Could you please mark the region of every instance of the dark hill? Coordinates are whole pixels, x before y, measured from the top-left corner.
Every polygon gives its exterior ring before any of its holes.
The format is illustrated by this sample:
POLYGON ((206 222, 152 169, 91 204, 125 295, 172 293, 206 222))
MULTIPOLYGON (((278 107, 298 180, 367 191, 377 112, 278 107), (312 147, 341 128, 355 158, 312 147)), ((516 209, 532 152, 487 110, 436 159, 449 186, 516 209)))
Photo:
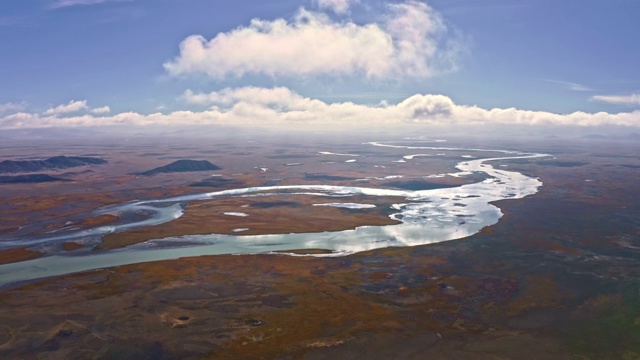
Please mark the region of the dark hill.
POLYGON ((410 190, 412 191, 423 190, 437 189, 442 188, 455 187, 458 185, 451 185, 447 184, 435 183, 430 182, 421 180, 409 180, 405 181, 392 181, 384 183, 385 185, 396 188, 404 190, 410 190))
POLYGON ((107 161, 99 158, 87 157, 79 157, 57 156, 44 160, 33 160, 19 161, 7 160, 0 162, 0 173, 34 172, 43 170, 60 169, 70 168, 88 165, 98 165, 107 163, 107 161))
POLYGON ((140 173, 140 175, 152 175, 162 173, 187 172, 202 171, 219 170, 220 168, 208 161, 204 160, 178 160, 176 161, 164 166, 140 173))
POLYGON ((30 174, 28 175, 6 176, 0 176, 0 184, 6 184, 29 183, 39 183, 59 181, 69 181, 69 180, 57 177, 55 177, 45 174, 30 174))

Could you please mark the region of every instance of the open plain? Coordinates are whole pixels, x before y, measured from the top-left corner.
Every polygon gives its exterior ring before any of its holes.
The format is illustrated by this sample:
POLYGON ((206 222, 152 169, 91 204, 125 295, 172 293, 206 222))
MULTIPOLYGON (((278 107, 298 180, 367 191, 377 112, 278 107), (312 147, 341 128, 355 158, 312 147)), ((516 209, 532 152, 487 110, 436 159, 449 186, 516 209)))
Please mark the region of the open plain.
POLYGON ((391 206, 407 201, 403 197, 354 195, 328 198, 322 194, 276 194, 189 201, 184 204, 184 214, 175 221, 98 236, 20 245, 7 244, 120 223, 128 219, 98 213, 96 209, 134 201, 261 186, 316 185, 357 186, 397 190, 446 189, 487 180, 483 172, 456 176, 455 165, 466 160, 496 157, 494 149, 551 154, 543 158, 498 160, 490 163, 494 168, 518 172, 541 180, 539 192, 521 199, 504 199, 495 203, 503 215, 497 223, 461 239, 418 246, 381 248, 341 255, 320 248, 286 252, 330 257, 259 254, 200 256, 109 267, 26 282, 6 283, 0 293, 0 357, 20 359, 333 359, 337 358, 368 359, 498 359, 640 359, 640 188, 637 183, 640 148, 639 142, 584 139, 505 140, 448 137, 444 143, 429 137, 414 139, 335 139, 319 137, 268 140, 247 135, 229 141, 204 139, 200 141, 157 140, 52 143, 33 150, 19 144, 2 143, 2 159, 37 158, 44 154, 96 156, 109 163, 48 172, 71 181, 1 185, 0 249, 1 275, 8 264, 57 256, 80 257, 103 253, 143 251, 147 240, 173 238, 165 248, 189 246, 189 238, 179 245, 181 235, 229 234, 241 237, 274 234, 333 232, 368 226, 393 226, 400 222, 389 217, 398 211, 391 206), (209 160, 221 170, 136 175, 179 159, 209 160), (370 140, 449 149, 412 150, 371 146, 370 140), (335 203, 372 205, 367 207, 341 207, 335 203))

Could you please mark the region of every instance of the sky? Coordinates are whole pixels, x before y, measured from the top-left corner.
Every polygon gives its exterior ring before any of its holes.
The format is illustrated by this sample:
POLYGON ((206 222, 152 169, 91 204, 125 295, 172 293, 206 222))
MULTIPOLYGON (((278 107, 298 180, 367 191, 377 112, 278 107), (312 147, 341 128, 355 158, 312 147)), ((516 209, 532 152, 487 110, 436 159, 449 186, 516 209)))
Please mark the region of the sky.
POLYGON ((579 1, 523 0, 303 0, 234 0, 3 0, 0 4, 0 129, 84 126, 219 124, 257 126, 288 126, 312 124, 365 126, 407 124, 565 126, 589 127, 614 125, 635 131, 640 125, 640 2, 636 0, 585 0, 579 1))

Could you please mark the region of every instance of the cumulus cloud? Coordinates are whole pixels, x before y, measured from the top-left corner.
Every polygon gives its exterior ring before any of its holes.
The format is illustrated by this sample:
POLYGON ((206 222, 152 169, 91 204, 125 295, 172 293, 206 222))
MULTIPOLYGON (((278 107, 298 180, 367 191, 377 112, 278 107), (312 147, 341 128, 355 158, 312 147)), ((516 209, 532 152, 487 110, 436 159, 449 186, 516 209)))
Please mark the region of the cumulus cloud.
POLYGON ((592 100, 604 102, 612 104, 632 106, 640 106, 640 94, 632 94, 624 96, 618 95, 598 95, 591 98, 592 100))
POLYGON ((227 88, 220 91, 216 91, 209 93, 195 93, 188 89, 180 98, 189 103, 200 105, 206 105, 227 106, 241 102, 259 104, 265 106, 284 108, 288 108, 297 104, 303 97, 297 94, 288 88, 284 87, 267 88, 249 86, 238 88, 227 88))
POLYGON ((331 10, 337 14, 343 14, 347 13, 352 5, 358 2, 358 0, 317 0, 317 4, 319 8, 331 10))
POLYGON ((170 75, 205 74, 213 78, 240 77, 249 74, 290 77, 323 75, 334 76, 364 76, 368 78, 381 79, 408 77, 427 77, 456 69, 457 55, 462 47, 460 42, 453 37, 448 36, 448 30, 440 14, 424 3, 411 0, 404 3, 387 5, 387 14, 377 23, 357 24, 351 21, 337 22, 325 14, 301 9, 291 21, 277 19, 272 21, 253 19, 249 26, 218 34, 211 41, 199 35, 188 36, 180 45, 180 53, 175 59, 163 65, 170 75))
MULTIPOLYGON (((449 97, 442 95, 414 95, 396 104, 391 105, 385 102, 375 105, 356 104, 351 102, 329 103, 302 96, 285 87, 267 88, 249 87, 229 88, 209 93, 198 93, 188 90, 180 97, 184 100, 193 104, 213 106, 211 109, 227 115, 233 114, 236 121, 245 113, 269 115, 263 118, 276 123, 301 123, 308 122, 370 125, 399 124, 409 124, 413 123, 439 125, 470 124, 476 125, 491 124, 548 125, 572 125, 585 126, 608 125, 640 126, 640 111, 619 114, 574 112, 570 114, 556 114, 551 112, 522 110, 514 108, 502 109, 484 109, 479 107, 455 104, 449 97)), ((245 118, 245 121, 255 123, 256 119, 245 118)))
POLYGON ((559 114, 541 111, 522 110, 514 108, 500 109, 484 109, 480 107, 456 104, 448 97, 443 95, 417 94, 395 104, 382 103, 375 105, 360 104, 349 102, 330 103, 303 96, 285 87, 268 88, 250 87, 224 89, 208 93, 185 92, 181 97, 183 101, 210 107, 203 111, 177 111, 166 114, 159 113, 147 114, 128 112, 104 116, 96 116, 89 114, 78 116, 61 116, 57 114, 35 114, 23 112, 0 117, 0 129, 72 126, 131 125, 164 125, 219 124, 257 126, 288 126, 325 125, 330 127, 343 126, 369 126, 425 124, 437 126, 444 125, 507 125, 511 124, 531 126, 541 125, 586 126, 614 125, 634 127, 640 127, 640 110, 613 114, 604 112, 594 113, 576 112, 569 114, 559 114))
POLYGON ((83 110, 87 110, 88 108, 87 103, 86 105, 87 100, 78 101, 72 100, 66 104, 62 104, 48 109, 43 113, 46 115, 53 115, 70 113, 77 112, 83 110))
POLYGON ((0 114, 2 114, 10 112, 17 112, 22 111, 26 109, 26 104, 24 103, 13 103, 9 102, 9 103, 0 104, 0 114))
POLYGON ((104 107, 100 107, 91 109, 91 112, 97 114, 102 114, 109 113, 110 111, 110 107, 108 106, 102 106, 104 107))

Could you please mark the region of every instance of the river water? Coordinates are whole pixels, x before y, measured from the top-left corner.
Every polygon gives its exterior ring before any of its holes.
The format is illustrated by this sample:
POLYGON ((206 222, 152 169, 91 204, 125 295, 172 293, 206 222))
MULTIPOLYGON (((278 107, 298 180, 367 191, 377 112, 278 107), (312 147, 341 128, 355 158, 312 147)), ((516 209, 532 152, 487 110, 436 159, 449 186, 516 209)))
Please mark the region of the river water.
MULTIPOLYGON (((402 222, 396 225, 380 226, 364 226, 351 230, 315 233, 256 235, 193 235, 152 240, 121 249, 104 252, 85 252, 81 255, 67 254, 55 254, 28 261, 0 265, 0 285, 106 267, 191 256, 229 254, 249 254, 279 251, 313 249, 328 249, 330 253, 308 256, 341 256, 379 248, 423 245, 468 237, 497 222, 502 215, 500 209, 490 203, 498 200, 522 198, 536 193, 542 185, 541 181, 517 172, 494 168, 490 162, 498 160, 546 157, 550 155, 502 150, 472 149, 447 147, 409 146, 370 142, 372 146, 407 149, 404 162, 425 154, 416 154, 414 150, 469 151, 497 152, 503 156, 473 160, 468 156, 456 166, 458 172, 447 174, 432 174, 432 176, 463 176, 477 172, 486 174, 486 179, 480 182, 455 187, 413 191, 364 187, 313 185, 270 186, 243 188, 175 197, 131 202, 99 209, 96 214, 113 214, 129 221, 115 225, 37 237, 0 241, 0 248, 23 246, 46 247, 51 244, 72 240, 101 237, 110 233, 151 226, 171 221, 181 216, 185 205, 192 201, 244 196, 306 194, 321 195, 330 198, 342 198, 358 195, 403 197, 407 201, 392 205, 396 211, 391 217, 402 222)), ((374 204, 361 204, 364 209, 374 204)))

